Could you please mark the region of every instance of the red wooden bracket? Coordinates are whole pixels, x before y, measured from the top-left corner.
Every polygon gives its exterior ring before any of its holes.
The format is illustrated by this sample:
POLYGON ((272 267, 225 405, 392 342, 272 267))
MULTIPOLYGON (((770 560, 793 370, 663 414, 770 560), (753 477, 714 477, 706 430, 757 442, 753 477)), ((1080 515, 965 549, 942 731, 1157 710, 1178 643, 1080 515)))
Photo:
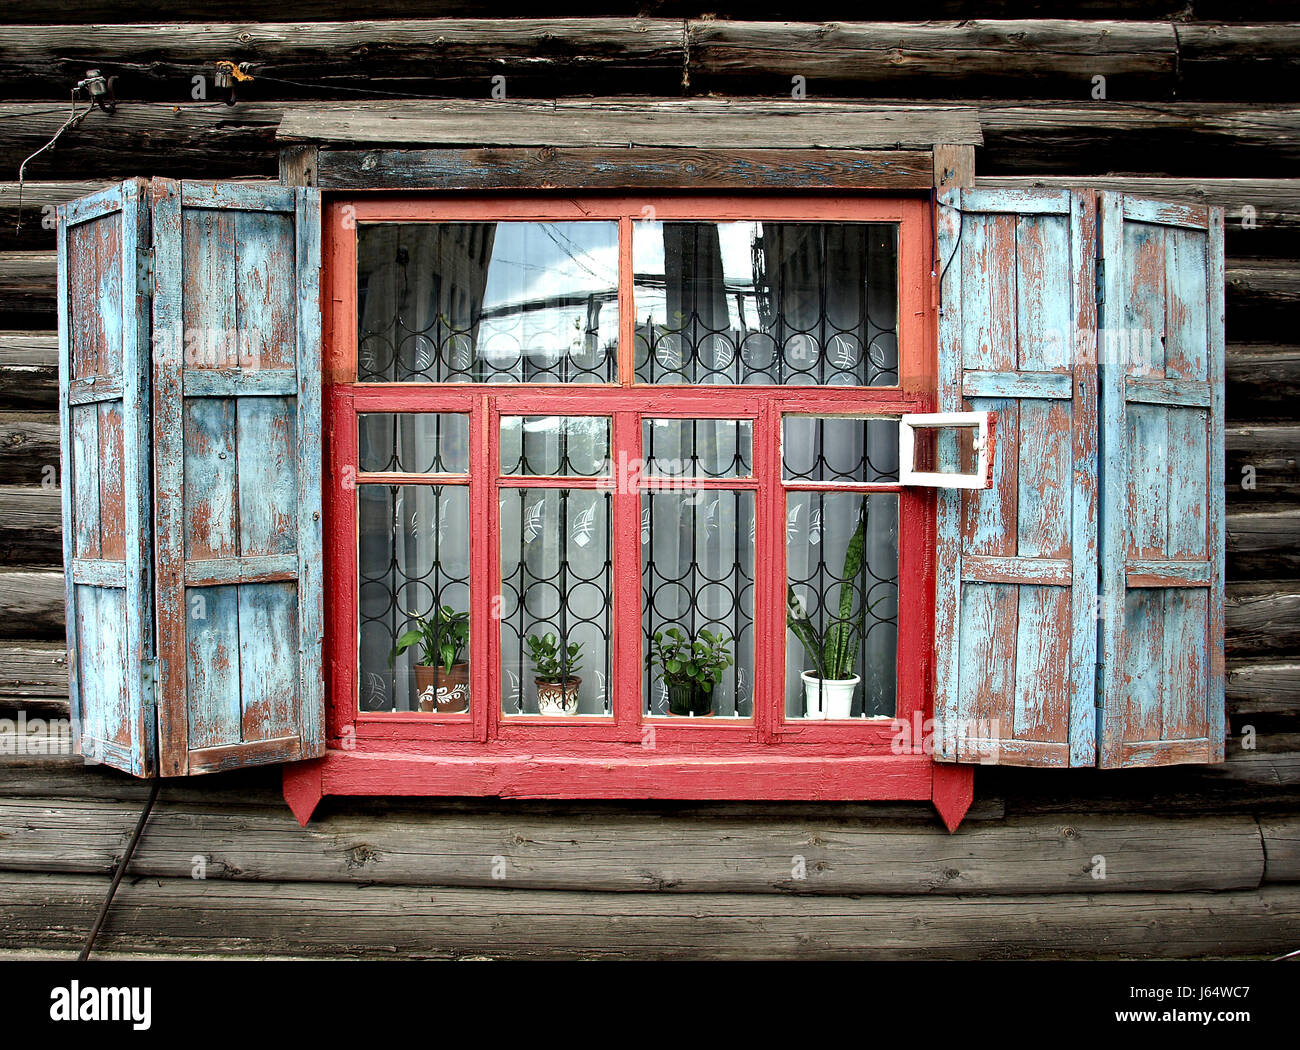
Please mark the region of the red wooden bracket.
POLYGON ((974 789, 974 766, 935 762, 933 766, 932 801, 949 832, 955 832, 967 813, 973 801, 974 789))
POLYGON ((299 824, 305 828, 323 795, 322 769, 325 759, 316 759, 302 762, 286 763, 283 767, 283 791, 285 799, 299 824))

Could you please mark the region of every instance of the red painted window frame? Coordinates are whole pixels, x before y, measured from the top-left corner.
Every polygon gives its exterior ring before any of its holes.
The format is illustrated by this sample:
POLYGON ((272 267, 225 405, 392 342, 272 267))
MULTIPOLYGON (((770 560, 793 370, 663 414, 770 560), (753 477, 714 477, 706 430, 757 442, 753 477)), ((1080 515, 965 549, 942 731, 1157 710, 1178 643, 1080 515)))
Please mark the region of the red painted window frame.
MULTIPOLYGON (((498 634, 488 612, 500 570, 496 519, 497 453, 493 440, 500 414, 611 413, 613 448, 640 453, 641 428, 630 413, 755 419, 755 477, 701 482, 706 488, 782 490, 778 442, 782 412, 827 415, 933 412, 936 398, 937 348, 931 203, 928 197, 830 196, 443 197, 425 194, 384 194, 328 200, 324 214, 325 617, 327 756, 285 768, 285 793, 304 822, 322 794, 497 795, 520 797, 738 799, 932 799, 953 828, 972 798, 970 769, 935 764, 920 742, 933 711, 935 491, 890 485, 854 486, 790 483, 789 490, 896 491, 899 503, 899 681, 895 719, 820 723, 784 719, 784 501, 757 501, 758 563, 782 569, 755 577, 755 633, 765 629, 778 643, 755 649, 755 705, 751 720, 647 718, 642 715, 640 629, 641 585, 639 555, 615 565, 615 623, 611 663, 611 715, 555 719, 501 714, 498 634), (649 204, 656 220, 887 221, 899 226, 899 384, 893 387, 833 388, 746 386, 708 388, 633 385, 632 229, 649 204), (358 223, 392 221, 606 220, 619 222, 619 382, 609 384, 501 384, 357 383, 356 244, 358 223), (463 717, 357 710, 356 485, 368 477, 358 474, 356 413, 363 411, 468 411, 472 436, 469 475, 435 481, 470 487, 472 537, 471 560, 471 711, 463 717), (915 745, 896 748, 900 723, 906 723, 915 745), (636 623, 619 623, 618 609, 636 609, 636 623)), ((615 491, 613 537, 640 533, 639 503, 615 491)), ((591 488, 598 482, 546 478, 533 483, 547 487, 591 488)), ((374 480, 430 483, 430 477, 384 474, 374 480)))

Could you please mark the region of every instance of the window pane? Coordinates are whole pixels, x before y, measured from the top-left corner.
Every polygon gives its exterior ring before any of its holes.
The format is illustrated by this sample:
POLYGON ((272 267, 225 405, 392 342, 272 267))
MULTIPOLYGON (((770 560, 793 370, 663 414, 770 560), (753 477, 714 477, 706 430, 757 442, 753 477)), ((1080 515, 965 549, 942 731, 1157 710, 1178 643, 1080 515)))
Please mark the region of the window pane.
POLYGON ((505 714, 605 715, 610 713, 609 670, 612 630, 611 493, 587 489, 503 489, 500 495, 501 577, 500 628, 502 671, 502 709, 505 714), (548 676, 536 658, 528 638, 535 637, 544 647, 549 634, 555 664, 548 676), (560 691, 561 679, 578 677, 576 685, 571 681, 560 691))
POLYGON ((881 483, 897 482, 899 474, 898 418, 874 419, 838 417, 787 416, 782 419, 782 475, 784 479, 818 482, 881 483))
POLYGON ((642 437, 645 474, 662 477, 695 478, 699 477, 728 478, 752 476, 752 420, 694 419, 664 418, 643 420, 642 437))
POLYGON ((635 363, 638 382, 695 383, 894 385, 898 383, 897 314, 898 231, 896 224, 773 222, 639 222, 634 224, 635 363))
POLYGON ((467 415, 442 413, 367 413, 358 415, 359 469, 363 472, 386 471, 417 473, 467 474, 469 467, 469 428, 467 415))
POLYGON ((500 423, 500 466, 502 475, 561 476, 593 477, 609 473, 610 418, 598 416, 571 417, 557 416, 502 416, 500 423))
POLYGON ((363 382, 609 382, 615 380, 618 325, 618 259, 616 222, 504 222, 496 223, 363 223, 358 229, 358 379, 363 382))
POLYGON ((673 658, 671 651, 647 669, 643 683, 643 710, 651 715, 684 714, 753 717, 753 603, 755 504, 753 491, 699 490, 650 491, 642 493, 641 543, 643 645, 647 656, 657 652, 656 633, 665 647, 674 648, 674 629, 687 650, 702 643, 706 657, 724 653, 733 662, 718 668, 722 673, 710 692, 701 689, 667 660, 673 658), (722 641, 720 646, 710 643, 706 631, 722 641))
POLYGON ((787 494, 787 556, 786 717, 829 717, 892 716, 895 712, 898 572, 898 502, 894 493, 791 492, 787 494))
POLYGON ((366 484, 358 486, 359 536, 359 704, 361 711, 440 711, 446 714, 465 709, 468 701, 469 519, 468 487, 462 486, 393 486, 366 484), (395 652, 401 638, 410 631, 423 631, 424 637, 400 654, 395 652))

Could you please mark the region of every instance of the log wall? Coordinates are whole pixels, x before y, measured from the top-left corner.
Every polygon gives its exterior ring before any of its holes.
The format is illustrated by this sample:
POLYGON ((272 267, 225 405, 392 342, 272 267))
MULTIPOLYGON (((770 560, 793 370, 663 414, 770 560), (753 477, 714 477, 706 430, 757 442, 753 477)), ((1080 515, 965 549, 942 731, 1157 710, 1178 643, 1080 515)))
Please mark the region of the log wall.
POLYGON ((10 0, 0 12, 0 715, 0 955, 72 954, 86 933, 147 789, 139 782, 63 755, 16 754, 15 733, 47 740, 45 720, 66 714, 58 465, 54 237, 48 209, 128 174, 274 179, 280 120, 324 100, 354 107, 372 92, 485 99, 491 75, 506 75, 510 97, 664 94, 789 98, 791 76, 805 76, 810 104, 838 99, 959 107, 983 126, 976 166, 980 186, 1085 184, 1226 207, 1227 215, 1228 760, 1222 767, 1106 772, 979 769, 972 814, 951 838, 926 805, 681 804, 327 800, 304 831, 289 816, 273 769, 168 783, 98 945, 100 953, 288 956, 854 958, 1262 957, 1300 948, 1300 285, 1300 7, 1259 1, 1152 3, 920 0, 908 13, 936 24, 882 22, 894 9, 824 1, 811 23, 806 10, 770 3, 697 7, 682 3, 507 5, 500 21, 459 0, 374 0, 361 23, 337 0, 277 4, 278 24, 250 21, 248 5, 212 0, 196 25, 193 7, 168 0, 10 0), (117 114, 94 112, 28 165, 20 215, 17 167, 67 120, 69 87, 92 66, 117 77, 117 114), (221 57, 250 62, 255 76, 235 106, 192 98, 193 80, 221 57), (1093 76, 1106 77, 1106 99, 1093 99, 1093 76))

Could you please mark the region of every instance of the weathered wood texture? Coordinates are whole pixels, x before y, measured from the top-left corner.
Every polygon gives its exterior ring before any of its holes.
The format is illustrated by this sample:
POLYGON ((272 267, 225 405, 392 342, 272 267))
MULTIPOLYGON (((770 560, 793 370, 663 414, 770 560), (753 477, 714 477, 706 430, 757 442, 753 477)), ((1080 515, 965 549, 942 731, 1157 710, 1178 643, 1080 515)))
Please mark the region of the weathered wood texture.
MULTIPOLYGON (((1295 924, 1300 923, 1300 888, 1292 885, 1222 893, 1136 893, 993 897, 783 897, 766 894, 592 894, 543 890, 449 889, 432 894, 426 888, 287 883, 233 884, 227 881, 184 879, 125 880, 97 946, 104 951, 219 951, 300 954, 325 952, 356 957, 428 957, 735 959, 746 958, 913 960, 921 955, 951 959, 1188 958, 1278 954, 1293 949, 1295 924)), ((6 916, 0 947, 76 948, 103 897, 102 876, 14 873, 0 876, 0 909, 6 916)))
POLYGON ((51 408, 57 409, 58 380, 57 375, 57 337, 54 333, 36 332, 0 332, 0 409, 51 408))
POLYGON ((320 198, 317 191, 276 185, 215 186, 157 180, 153 185, 153 248, 156 274, 152 311, 152 553, 156 631, 159 772, 180 775, 312 757, 323 753, 323 572, 321 562, 320 198), (236 345, 210 343, 195 355, 186 336, 195 330, 241 337, 236 345))
MULTIPOLYGON (((499 888, 493 859, 502 857, 509 887, 525 889, 564 889, 580 884, 588 891, 635 891, 824 894, 1036 894, 1249 889, 1271 879, 1258 823, 1248 814, 1177 818, 1102 816, 1069 822, 1045 816, 979 823, 951 837, 931 821, 805 819, 764 821, 681 818, 648 821, 635 814, 586 816, 559 830, 553 817, 480 813, 393 814, 383 821, 344 813, 329 814, 300 831, 287 809, 215 813, 198 806, 169 803, 164 798, 155 809, 131 866, 134 876, 186 878, 201 855, 211 879, 499 888), (1094 874, 1098 854, 1106 858, 1104 878, 1094 874)), ((0 870, 76 874, 110 873, 139 815, 134 803, 0 799, 0 870)), ((1296 835, 1300 821, 1273 821, 1278 834, 1296 835)))
POLYGON ((268 87, 282 97, 306 97, 363 80, 385 90, 487 95, 492 76, 506 76, 512 96, 580 89, 586 79, 599 77, 601 93, 705 92, 764 86, 788 91, 792 76, 806 77, 814 95, 864 93, 876 97, 963 93, 1086 97, 1094 75, 1121 80, 1125 98, 1283 97, 1296 72, 1300 25, 1175 26, 1172 22, 1090 21, 1053 18, 935 22, 769 22, 659 18, 494 18, 294 23, 125 24, 112 26, 16 26, 0 31, 0 86, 9 98, 57 96, 90 65, 109 68, 129 97, 188 99, 192 77, 222 58, 248 62, 267 85, 252 84, 259 98, 268 87))
POLYGON ((55 485, 47 487, 18 487, 0 486, 0 564, 58 564, 62 556, 60 491, 55 485))
MULTIPOLYGON (((1098 407, 1096 370, 1053 341, 1052 333, 1091 331, 1097 327, 1095 202, 1093 195, 1059 191, 955 190, 939 196, 937 243, 946 273, 940 292, 938 407, 941 412, 997 412, 999 453, 993 460, 992 486, 984 490, 941 490, 938 495, 938 547, 935 592, 935 754, 945 762, 988 760, 991 747, 999 763, 1047 767, 1092 765, 1096 762, 1094 665, 1097 659, 1094 605, 1098 572, 1098 407), (1046 665, 1055 669, 1050 677, 1034 670, 1046 665)), ((958 470, 954 448, 939 469, 958 470)))
MULTIPOLYGON (((915 19, 1029 18, 1060 17, 1098 19, 1167 20, 1172 12, 1166 0, 1076 0, 1072 3, 1046 3, 1041 0, 921 0, 908 6, 906 14, 915 19)), ((10 0, 0 12, 0 23, 79 24, 83 23, 180 22, 193 18, 194 10, 179 0, 10 0)), ((648 13, 678 19, 699 17, 700 5, 686 0, 621 0, 615 3, 592 0, 564 0, 559 4, 505 3, 492 9, 495 18, 607 16, 613 18, 631 18, 648 13)), ((1296 15, 1292 5, 1271 0, 1199 0, 1193 17, 1215 23, 1291 19, 1296 15)), ((483 5, 466 0, 376 0, 366 6, 366 14, 373 18, 445 17, 463 18, 483 15, 483 5)), ((724 19, 759 19, 782 21, 814 13, 795 9, 781 0, 752 0, 746 3, 710 3, 711 18, 724 19)), ((306 22, 338 20, 357 13, 355 4, 340 0, 286 0, 275 8, 276 17, 306 22)), ((841 20, 898 12, 893 7, 830 0, 815 11, 819 18, 841 20)), ((203 11, 213 19, 241 19, 249 14, 245 0, 211 0, 203 11)), ((1182 22, 1191 21, 1194 12, 1185 9, 1177 18, 1182 22)))
POLYGON ((832 148, 836 149, 929 148, 936 143, 981 144, 978 114, 966 107, 884 106, 830 102, 700 100, 641 98, 624 101, 562 100, 514 104, 480 100, 303 105, 287 109, 277 135, 284 142, 383 144, 423 144, 443 146, 694 147, 713 149, 832 148))
MULTIPOLYGON (((273 145, 281 121, 308 140, 338 142, 399 145, 464 145, 467 138, 484 140, 470 145, 526 144, 562 146, 552 122, 535 120, 539 104, 478 102, 492 109, 492 131, 467 134, 464 127, 448 127, 447 109, 476 104, 463 102, 405 101, 372 104, 247 101, 234 107, 192 102, 123 104, 112 117, 96 112, 60 139, 59 146, 28 166, 32 179, 113 178, 144 170, 159 174, 213 178, 276 174, 273 145), (394 110, 394 121, 383 120, 386 107, 394 110), (433 133, 422 117, 438 127, 433 133)), ((1214 102, 1178 103, 973 101, 944 99, 942 109, 959 111, 962 126, 983 128, 984 147, 977 158, 982 174, 1096 175, 1114 171, 1205 177, 1290 177, 1300 159, 1300 108, 1287 104, 1235 104, 1214 102)), ((0 102, 0 123, 7 129, 0 141, 0 165, 15 171, 24 158, 46 143, 68 116, 67 108, 45 102, 0 102)), ((774 139, 773 123, 754 119, 753 100, 736 100, 728 140, 701 129, 699 138, 664 129, 644 145, 662 145, 665 138, 689 138, 706 147, 761 148, 774 139)), ((883 139, 884 145, 933 144, 938 127, 917 126, 914 131, 883 139)), ((777 101, 807 119, 819 110, 830 113, 835 104, 813 100, 796 103, 777 101)), ((914 110, 915 102, 871 103, 884 112, 914 110)), ((844 142, 841 134, 836 140, 847 147, 876 148, 882 141, 844 142)), ((810 138, 798 132, 775 143, 791 147, 810 138)), ((611 145, 629 144, 601 120, 611 145)), ((644 100, 628 99, 624 106, 644 110, 644 100)), ((705 103, 683 99, 672 104, 687 108, 705 103)), ((603 136, 589 130, 577 145, 603 136)))
POLYGON ((899 150, 879 151, 840 150, 830 154, 793 149, 729 150, 694 148, 688 151, 625 146, 618 148, 534 148, 411 150, 320 150, 318 184, 326 190, 427 189, 476 191, 557 189, 730 190, 887 189, 913 190, 930 186, 932 160, 928 152, 899 150))

